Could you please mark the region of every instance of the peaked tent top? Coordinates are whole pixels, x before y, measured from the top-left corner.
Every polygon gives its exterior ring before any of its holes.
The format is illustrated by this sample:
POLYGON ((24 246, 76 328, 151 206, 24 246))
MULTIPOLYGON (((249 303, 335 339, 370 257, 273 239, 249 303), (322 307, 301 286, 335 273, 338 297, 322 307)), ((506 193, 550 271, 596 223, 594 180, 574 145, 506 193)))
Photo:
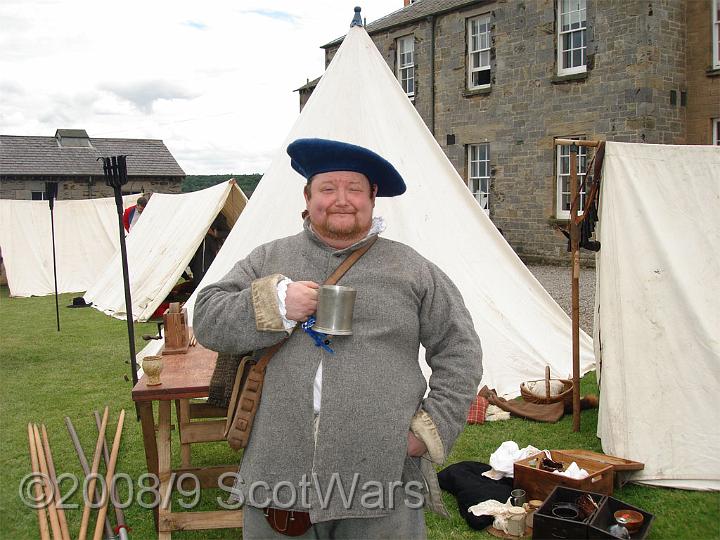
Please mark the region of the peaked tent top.
MULTIPOLYGON (((542 378, 546 364, 550 366, 553 377, 567 377, 571 372, 571 325, 569 319, 522 263, 488 218, 444 154, 401 88, 364 28, 353 27, 302 112, 199 288, 224 276, 238 260, 247 256, 252 249, 274 239, 295 234, 302 229, 301 213, 305 206, 302 194, 303 178, 292 170, 285 148, 289 142, 302 137, 330 138, 364 146, 382 155, 396 167, 407 183, 407 193, 388 200, 377 200, 375 214, 384 217, 388 226, 384 236, 410 245, 446 272, 460 289, 483 344, 484 383, 506 396, 518 395, 520 382, 542 378)), ((585 372, 593 368, 592 342, 586 334, 581 333, 581 371, 585 372)), ((186 304, 191 315, 194 296, 186 304)))

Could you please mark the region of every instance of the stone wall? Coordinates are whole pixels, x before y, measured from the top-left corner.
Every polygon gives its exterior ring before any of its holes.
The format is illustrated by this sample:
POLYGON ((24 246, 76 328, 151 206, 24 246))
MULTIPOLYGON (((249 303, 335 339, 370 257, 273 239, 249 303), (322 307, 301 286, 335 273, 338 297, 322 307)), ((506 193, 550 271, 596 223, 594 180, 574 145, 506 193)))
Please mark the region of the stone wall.
MULTIPOLYGON (((473 144, 489 142, 491 166, 490 217, 518 254, 527 261, 567 262, 567 241, 554 227, 565 222, 556 218, 556 164, 554 138, 578 136, 596 140, 674 144, 686 143, 686 110, 684 92, 688 89, 686 63, 686 2, 691 0, 636 1, 618 0, 588 1, 588 73, 558 78, 557 71, 556 3, 552 0, 501 0, 484 2, 411 25, 371 35, 390 67, 395 70, 395 38, 414 32, 417 92, 414 104, 462 178, 467 178, 467 146, 473 144), (467 91, 466 26, 469 17, 490 13, 492 28, 492 84, 489 90, 467 91)), ((326 50, 327 64, 336 52, 336 47, 326 50)), ((593 255, 585 254, 585 262, 592 262, 593 255)), ((710 0, 696 0, 709 5, 710 0)))
POLYGON ((696 51, 687 55, 687 144, 712 144, 712 118, 720 118, 720 69, 713 69, 712 58, 712 32, 711 28, 712 16, 711 9, 713 3, 709 0, 694 1, 690 0, 687 5, 688 51, 696 51))
MULTIPOLYGON (((105 184, 103 179, 88 180, 83 181, 72 179, 64 179, 59 181, 58 200, 64 200, 111 197, 114 195, 113 189, 105 184)), ((123 188, 123 193, 155 192, 164 193, 180 193, 182 178, 139 178, 130 180, 123 188)), ((0 183, 0 199, 32 199, 32 191, 45 191, 45 180, 10 180, 2 179, 0 183)))

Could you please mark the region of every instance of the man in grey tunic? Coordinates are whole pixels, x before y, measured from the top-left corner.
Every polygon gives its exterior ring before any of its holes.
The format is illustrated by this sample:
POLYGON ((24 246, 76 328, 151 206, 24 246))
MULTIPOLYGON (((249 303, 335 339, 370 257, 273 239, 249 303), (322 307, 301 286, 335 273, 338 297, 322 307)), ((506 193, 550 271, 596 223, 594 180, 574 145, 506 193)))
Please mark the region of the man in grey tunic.
POLYGON ((329 337, 329 344, 314 341, 310 332, 297 327, 316 312, 319 287, 349 254, 375 239, 385 228, 382 218, 372 216, 376 197, 401 195, 407 189, 401 176, 387 160, 364 147, 322 139, 299 139, 288 146, 292 167, 308 180, 304 190, 307 212, 302 232, 257 247, 219 282, 206 286, 197 296, 193 324, 198 341, 210 349, 227 353, 260 352, 291 335, 268 364, 262 397, 236 483, 236 497, 244 503, 244 538, 282 537, 278 514, 288 521, 307 511, 312 525, 302 538, 421 538, 426 536, 422 504, 443 513, 433 463, 442 465, 462 427, 482 374, 480 342, 458 289, 439 268, 406 245, 380 237, 338 282, 357 289, 352 335, 329 337), (432 371, 427 388, 418 360, 420 345, 425 346, 427 362, 432 371))

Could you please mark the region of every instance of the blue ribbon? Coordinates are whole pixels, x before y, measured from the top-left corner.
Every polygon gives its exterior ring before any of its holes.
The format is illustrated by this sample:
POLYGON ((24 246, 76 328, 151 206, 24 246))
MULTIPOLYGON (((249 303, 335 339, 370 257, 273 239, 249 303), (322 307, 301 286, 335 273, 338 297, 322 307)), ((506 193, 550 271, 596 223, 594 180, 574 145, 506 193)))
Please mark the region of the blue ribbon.
POLYGON ((326 334, 313 330, 312 327, 316 321, 315 317, 311 316, 308 320, 301 325, 303 331, 307 333, 314 341, 316 346, 322 348, 331 354, 334 354, 334 352, 329 346, 329 341, 326 334))

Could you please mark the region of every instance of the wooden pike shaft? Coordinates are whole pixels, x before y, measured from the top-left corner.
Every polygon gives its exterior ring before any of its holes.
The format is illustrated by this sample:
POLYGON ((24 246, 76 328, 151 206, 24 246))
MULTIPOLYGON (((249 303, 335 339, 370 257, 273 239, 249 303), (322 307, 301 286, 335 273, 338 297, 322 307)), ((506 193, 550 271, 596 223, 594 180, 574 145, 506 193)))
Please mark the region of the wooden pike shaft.
MULTIPOLYGON (((101 427, 96 444, 94 456, 90 474, 91 474, 87 491, 88 494, 93 493, 95 489, 96 477, 102 452, 101 451, 108 419, 108 407, 106 406, 104 410, 101 427)), ((89 496, 84 498, 84 505, 81 525, 78 540, 86 540, 91 508, 88 500, 89 496)))
MULTIPOLYGON (((47 522, 47 516, 43 502, 44 502, 42 489, 39 483, 34 482, 34 488, 35 500, 38 505, 37 511, 38 515, 38 521, 40 536, 41 540, 50 540, 50 533, 47 522)), ((28 422, 28 435, 32 474, 37 476, 40 472, 36 446, 35 442, 33 426, 28 422)))
MULTIPOLYGON (((90 467, 74 427, 69 417, 65 417, 65 421, 69 434, 74 446, 80 462, 85 477, 89 476, 90 472, 90 467)), ((105 533, 107 538, 112 538, 114 535, 109 519, 106 518, 105 523, 105 533)), ((100 495, 96 487, 95 491, 87 494, 91 501, 99 499, 100 495)), ((100 428, 100 418, 98 413, 98 431, 100 428)))
MULTIPOLYGON (((113 498, 112 500, 115 511, 118 528, 126 525, 123 509, 116 505, 117 500, 118 502, 117 487, 113 482, 112 489, 113 498)), ((103 457, 107 468, 110 460, 107 444, 105 438, 103 438, 103 457)), ((94 411, 94 416, 97 428, 99 430, 101 426, 101 419, 98 411, 94 411)))
POLYGON ((49 477, 53 492, 55 505, 57 509, 58 518, 62 534, 63 540, 70 540, 70 535, 66 518, 63 508, 61 506, 61 500, 60 491, 58 483, 48 436, 46 426, 42 423, 41 428, 42 441, 49 477))
MULTIPOLYGON (((125 410, 122 408, 119 418, 114 439, 109 463, 107 467, 106 476, 106 485, 110 486, 113 478, 117 461, 125 415, 125 410)), ((106 497, 102 503, 98 513, 94 533, 93 540, 102 540, 103 523, 107 513, 109 497, 106 497)))
POLYGON ((570 231, 572 262, 572 286, 571 290, 572 308, 572 354, 573 406, 573 432, 580 432, 580 417, 579 340, 579 289, 580 255, 579 250, 580 232, 577 220, 579 198, 577 180, 577 159, 578 155, 577 146, 573 146, 580 141, 573 141, 570 152, 570 198, 571 202, 570 215, 570 231))
POLYGON ((58 515, 53 493, 53 487, 49 479, 49 475, 45 456, 37 424, 33 424, 33 431, 40 470, 44 477, 43 485, 48 506, 48 512, 53 539, 64 540, 59 522, 58 515))

